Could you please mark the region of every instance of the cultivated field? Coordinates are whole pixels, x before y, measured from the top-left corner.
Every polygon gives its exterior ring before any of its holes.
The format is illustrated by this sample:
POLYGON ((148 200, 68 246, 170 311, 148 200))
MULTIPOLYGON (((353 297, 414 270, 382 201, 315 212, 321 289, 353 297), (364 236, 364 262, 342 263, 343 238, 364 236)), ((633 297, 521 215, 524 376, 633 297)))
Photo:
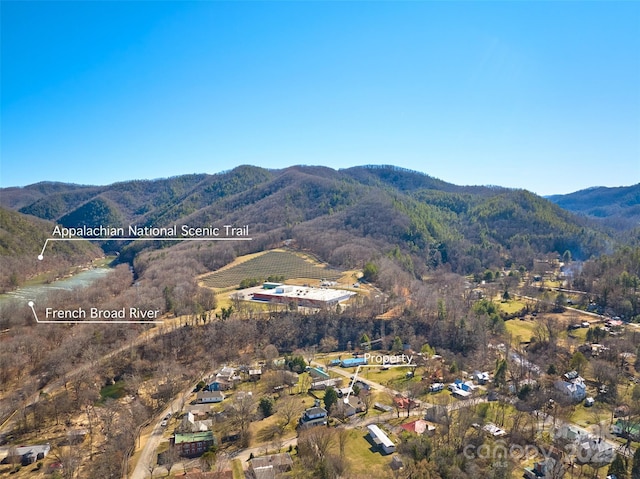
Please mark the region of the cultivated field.
POLYGON ((287 279, 302 279, 319 280, 324 279, 335 281, 342 277, 342 272, 317 264, 294 253, 276 250, 267 252, 243 262, 207 275, 202 278, 202 283, 206 286, 214 288, 227 288, 239 285, 243 279, 253 278, 264 279, 272 275, 283 276, 287 279))

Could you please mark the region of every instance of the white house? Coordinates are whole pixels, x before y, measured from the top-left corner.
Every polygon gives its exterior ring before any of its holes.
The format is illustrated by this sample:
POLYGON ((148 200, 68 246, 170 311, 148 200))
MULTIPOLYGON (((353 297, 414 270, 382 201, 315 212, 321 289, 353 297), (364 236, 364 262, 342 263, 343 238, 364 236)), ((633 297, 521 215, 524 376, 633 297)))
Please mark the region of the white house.
POLYGON ((225 397, 221 391, 201 391, 197 393, 196 401, 198 404, 217 403, 222 402, 225 397))
POLYGON ((369 432, 370 437, 372 438, 373 442, 381 446, 384 452, 388 454, 395 452, 395 445, 381 429, 376 425, 368 425, 367 428, 369 432))
POLYGON ((46 444, 29 446, 25 446, 14 448, 15 455, 19 457, 22 465, 28 465, 36 462, 45 458, 49 453, 51 449, 50 444, 46 444))
POLYGON ((554 383, 554 387, 568 398, 574 402, 579 402, 585 399, 587 395, 586 386, 582 377, 578 376, 578 377, 570 381, 571 382, 559 380, 554 383))
POLYGON ((196 420, 194 414, 189 412, 182 417, 182 430, 190 432, 205 432, 211 429, 213 422, 212 420, 196 420))
POLYGON ((615 456, 615 451, 613 445, 600 438, 590 437, 589 439, 585 440, 578 445, 577 460, 582 463, 594 463, 598 464, 611 463, 615 456))

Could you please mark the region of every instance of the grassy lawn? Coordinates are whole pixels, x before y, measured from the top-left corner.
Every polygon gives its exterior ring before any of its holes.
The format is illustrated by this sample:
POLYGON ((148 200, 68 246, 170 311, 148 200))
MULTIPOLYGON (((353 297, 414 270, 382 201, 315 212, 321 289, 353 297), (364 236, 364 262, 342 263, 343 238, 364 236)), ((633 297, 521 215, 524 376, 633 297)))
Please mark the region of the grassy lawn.
POLYGON ((527 321, 519 319, 511 319, 513 320, 506 321, 505 324, 507 331, 512 335, 515 341, 519 337, 521 341, 529 341, 534 334, 534 332, 536 325, 536 321, 527 321))
POLYGON ((384 477, 389 470, 388 468, 392 456, 379 452, 377 446, 372 446, 372 443, 367 439, 368 434, 366 429, 355 429, 349 431, 349 436, 345 450, 346 457, 349 458, 350 469, 352 473, 356 474, 365 475, 369 477, 384 477))
POLYGON ((403 367, 392 367, 386 370, 382 370, 382 368, 372 368, 362 368, 358 375, 380 384, 385 385, 392 383, 396 384, 405 382, 406 373, 413 370, 415 368, 403 367))
POLYGON ((274 445, 279 441, 283 441, 296 436, 295 423, 297 417, 287 426, 281 438, 272 436, 273 428, 283 419, 276 414, 273 415, 259 421, 251 422, 249 429, 251 433, 251 440, 249 448, 274 445))
POLYGON ((525 308, 526 306, 525 302, 520 300, 509 300, 505 302, 501 301, 496 302, 499 308, 502 312, 508 314, 513 314, 525 308))
POLYGON ((585 428, 597 424, 604 422, 609 423, 612 416, 611 411, 607 408, 602 406, 597 402, 593 407, 586 407, 582 404, 577 405, 569 420, 585 428))

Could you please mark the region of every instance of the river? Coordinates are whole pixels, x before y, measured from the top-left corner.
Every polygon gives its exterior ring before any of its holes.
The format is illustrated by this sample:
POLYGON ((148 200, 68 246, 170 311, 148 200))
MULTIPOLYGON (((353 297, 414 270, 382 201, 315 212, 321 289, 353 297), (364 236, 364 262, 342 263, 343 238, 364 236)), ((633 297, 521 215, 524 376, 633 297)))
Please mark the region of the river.
POLYGON ((112 270, 107 267, 99 267, 86 270, 69 277, 46 284, 27 285, 10 292, 4 294, 0 294, 0 305, 5 304, 10 301, 17 300, 26 302, 30 300, 36 300, 56 291, 70 291, 81 287, 85 287, 90 285, 97 280, 104 277, 112 270))

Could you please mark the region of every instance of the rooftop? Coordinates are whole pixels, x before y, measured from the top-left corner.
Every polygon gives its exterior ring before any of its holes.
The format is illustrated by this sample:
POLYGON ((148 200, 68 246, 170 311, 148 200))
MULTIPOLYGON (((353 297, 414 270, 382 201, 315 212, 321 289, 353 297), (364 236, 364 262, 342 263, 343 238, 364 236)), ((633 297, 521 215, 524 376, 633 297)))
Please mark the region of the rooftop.
POLYGON ((188 433, 176 433, 174 439, 174 443, 177 444, 197 442, 208 441, 214 441, 214 437, 213 432, 209 431, 204 432, 188 433))

